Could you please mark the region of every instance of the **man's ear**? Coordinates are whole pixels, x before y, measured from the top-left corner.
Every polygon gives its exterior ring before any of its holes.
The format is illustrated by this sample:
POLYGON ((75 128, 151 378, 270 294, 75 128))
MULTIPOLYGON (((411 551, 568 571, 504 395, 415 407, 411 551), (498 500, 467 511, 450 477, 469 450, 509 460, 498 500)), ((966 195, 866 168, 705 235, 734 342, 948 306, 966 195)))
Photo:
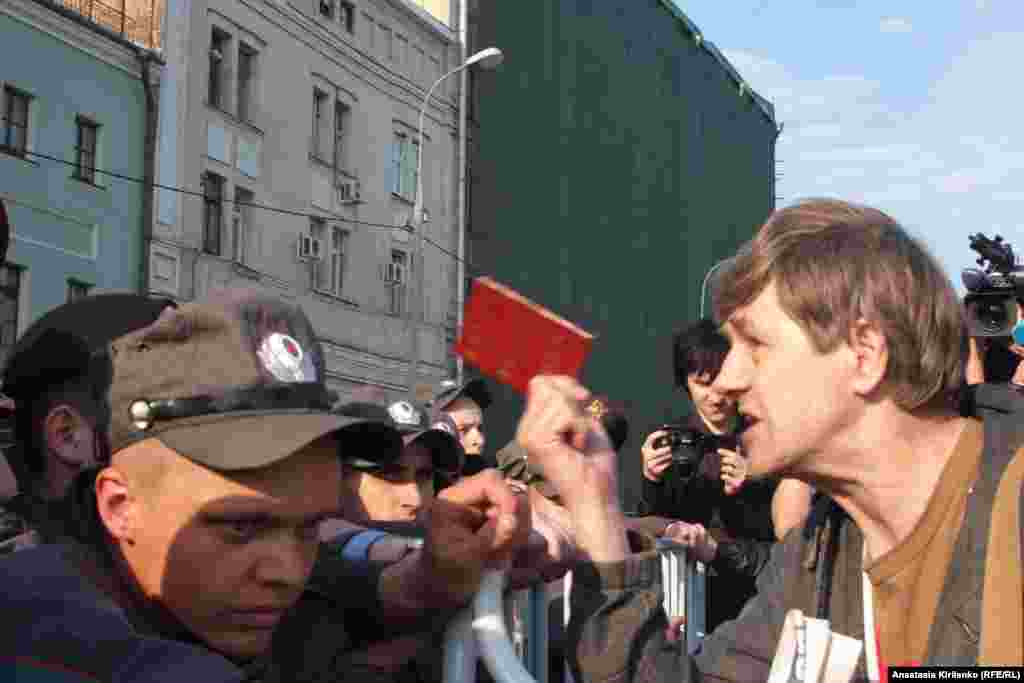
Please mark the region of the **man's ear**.
POLYGON ((43 427, 47 450, 55 455, 65 465, 75 468, 84 467, 96 461, 95 442, 93 431, 87 420, 72 405, 62 404, 53 408, 46 416, 43 427))
POLYGON ((133 543, 137 519, 137 503, 126 476, 115 467, 107 467, 100 471, 96 478, 94 488, 99 516, 108 532, 116 539, 129 544, 133 543))
POLYGON ((863 397, 876 391, 884 381, 889 361, 887 340, 878 325, 861 318, 855 322, 850 331, 849 345, 854 361, 853 387, 855 392, 863 397))

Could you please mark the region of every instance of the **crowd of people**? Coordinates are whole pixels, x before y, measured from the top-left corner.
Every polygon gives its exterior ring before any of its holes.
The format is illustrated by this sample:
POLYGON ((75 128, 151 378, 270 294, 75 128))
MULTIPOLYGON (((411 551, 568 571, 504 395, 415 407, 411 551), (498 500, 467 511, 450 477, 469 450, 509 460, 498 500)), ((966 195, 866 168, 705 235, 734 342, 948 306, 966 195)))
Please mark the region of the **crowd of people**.
POLYGON ((766 681, 788 611, 796 608, 864 644, 853 680, 885 681, 887 667, 926 664, 1024 664, 1024 606, 1019 509, 1024 463, 1014 458, 1024 432, 1015 425, 1022 393, 988 366, 989 349, 968 338, 961 303, 933 257, 890 216, 837 200, 811 200, 776 212, 735 256, 714 287, 714 315, 684 327, 673 339, 674 383, 682 393, 679 419, 638 439, 640 452, 630 451, 625 405, 565 377, 534 377, 514 441, 488 454, 484 424, 493 399, 484 380, 440 382, 428 397, 364 390, 342 401, 326 387, 323 354, 312 325, 298 306, 258 292, 230 289, 187 304, 132 293, 96 295, 61 306, 34 323, 11 350, 3 371, 4 412, 13 431, 0 493, 4 511, 0 566, 0 672, 64 672, 100 681, 440 681, 444 629, 475 593, 487 568, 507 569, 510 590, 573 576, 571 625, 552 617, 551 648, 581 682, 766 681), (708 632, 696 652, 687 652, 663 607, 657 537, 680 543, 709 568, 708 632), (623 466, 641 469, 641 514, 624 514, 618 479, 623 466))

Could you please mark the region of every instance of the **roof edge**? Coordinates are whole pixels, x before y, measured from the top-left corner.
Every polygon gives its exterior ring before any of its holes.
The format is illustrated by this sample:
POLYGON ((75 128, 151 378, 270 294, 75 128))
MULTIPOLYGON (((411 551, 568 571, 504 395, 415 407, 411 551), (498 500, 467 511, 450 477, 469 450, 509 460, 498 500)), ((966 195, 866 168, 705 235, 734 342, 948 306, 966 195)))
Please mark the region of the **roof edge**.
POLYGON ((753 89, 714 43, 705 39, 698 26, 671 0, 658 0, 659 4, 666 8, 669 12, 697 41, 697 45, 715 59, 727 74, 739 87, 741 95, 749 93, 757 107, 773 126, 777 128, 774 105, 769 100, 758 93, 753 89))

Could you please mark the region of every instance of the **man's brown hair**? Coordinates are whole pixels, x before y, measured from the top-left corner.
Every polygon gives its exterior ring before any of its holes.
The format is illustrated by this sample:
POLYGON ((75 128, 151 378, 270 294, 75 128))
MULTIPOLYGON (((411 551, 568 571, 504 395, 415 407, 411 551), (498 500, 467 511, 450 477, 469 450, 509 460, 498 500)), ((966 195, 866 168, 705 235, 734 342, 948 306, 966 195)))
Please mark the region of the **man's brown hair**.
POLYGON ((849 339, 851 328, 860 317, 879 326, 887 341, 888 359, 885 380, 897 404, 907 410, 950 402, 961 384, 968 339, 962 309, 951 283, 928 251, 892 218, 879 210, 832 199, 811 199, 773 213, 751 241, 741 249, 715 291, 714 306, 717 320, 724 322, 738 309, 752 302, 769 284, 774 282, 781 308, 806 331, 818 353, 827 353, 849 339))

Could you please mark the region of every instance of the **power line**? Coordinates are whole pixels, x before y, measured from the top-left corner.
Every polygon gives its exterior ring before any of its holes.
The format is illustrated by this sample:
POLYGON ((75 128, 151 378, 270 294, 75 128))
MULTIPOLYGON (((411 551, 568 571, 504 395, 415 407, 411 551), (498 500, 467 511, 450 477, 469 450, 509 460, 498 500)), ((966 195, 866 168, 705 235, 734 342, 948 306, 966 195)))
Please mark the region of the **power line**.
MULTIPOLYGON (((377 229, 404 230, 412 235, 413 231, 410 226, 398 226, 375 223, 346 218, 333 217, 326 219, 323 215, 286 209, 250 202, 221 198, 218 203, 234 204, 238 206, 245 206, 285 215, 350 224, 377 229)), ((136 183, 189 196, 206 198, 205 193, 179 187, 166 185, 154 182, 147 183, 144 179, 94 167, 90 167, 60 158, 25 150, 25 155, 39 158, 83 169, 122 180, 136 183)), ((465 264, 467 268, 475 273, 480 272, 471 263, 423 235, 423 240, 450 257, 465 264)))

